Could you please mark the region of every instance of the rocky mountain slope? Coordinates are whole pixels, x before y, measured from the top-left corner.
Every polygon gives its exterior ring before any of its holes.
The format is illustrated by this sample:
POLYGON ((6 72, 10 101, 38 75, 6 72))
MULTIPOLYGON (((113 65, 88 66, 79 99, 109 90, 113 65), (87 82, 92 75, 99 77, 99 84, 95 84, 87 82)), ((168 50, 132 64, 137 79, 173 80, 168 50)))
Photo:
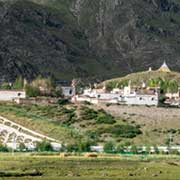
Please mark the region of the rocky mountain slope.
POLYGON ((1 80, 7 80, 12 81, 16 76, 20 74, 30 79, 39 74, 46 76, 50 75, 58 79, 70 79, 75 77, 102 79, 125 75, 129 73, 146 69, 150 66, 156 68, 160 66, 165 58, 172 70, 180 70, 180 60, 179 56, 180 44, 180 2, 177 0, 28 0, 0 0, 0 74, 1 80))

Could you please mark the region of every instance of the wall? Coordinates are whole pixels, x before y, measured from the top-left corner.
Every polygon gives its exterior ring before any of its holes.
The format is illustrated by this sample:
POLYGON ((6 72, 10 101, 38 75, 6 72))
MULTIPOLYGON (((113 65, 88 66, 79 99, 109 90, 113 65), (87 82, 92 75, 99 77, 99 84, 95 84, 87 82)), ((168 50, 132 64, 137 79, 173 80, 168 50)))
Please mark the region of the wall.
POLYGON ((157 106, 158 104, 158 96, 156 95, 137 95, 133 96, 125 96, 119 99, 120 103, 122 102, 122 103, 130 105, 144 105, 157 106))
POLYGON ((75 95, 75 88, 73 87, 62 87, 62 94, 66 97, 71 97, 75 95))
POLYGON ((21 98, 26 98, 26 94, 25 91, 19 90, 21 91, 16 91, 8 90, 10 91, 6 90, 2 90, 1 92, 0 90, 0 101, 13 101, 14 99, 21 98))

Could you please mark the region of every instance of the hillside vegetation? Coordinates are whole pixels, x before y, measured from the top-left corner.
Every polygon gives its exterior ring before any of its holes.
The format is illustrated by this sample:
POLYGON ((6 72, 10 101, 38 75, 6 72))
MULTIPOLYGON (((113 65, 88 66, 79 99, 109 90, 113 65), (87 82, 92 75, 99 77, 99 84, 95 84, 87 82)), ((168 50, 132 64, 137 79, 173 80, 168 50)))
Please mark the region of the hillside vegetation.
POLYGON ((56 139, 65 144, 72 145, 74 144, 74 148, 78 144, 82 142, 87 142, 93 145, 107 141, 115 141, 119 142, 123 139, 131 139, 137 136, 142 133, 140 129, 136 124, 132 125, 123 121, 120 117, 116 118, 108 113, 102 109, 95 109, 86 105, 74 105, 70 104, 64 105, 57 105, 59 104, 45 106, 37 105, 18 105, 7 103, 8 104, 2 103, 0 105, 0 115, 5 117, 25 127, 45 135, 56 139))
POLYGON ((166 81, 170 81, 174 80, 175 81, 179 84, 180 84, 180 73, 176 72, 168 72, 150 71, 145 71, 143 72, 133 73, 128 75, 124 77, 117 78, 108 80, 103 82, 101 85, 105 85, 107 88, 111 88, 111 89, 116 87, 120 87, 125 85, 129 85, 128 84, 130 81, 132 85, 138 86, 142 86, 143 82, 147 84, 151 81, 149 80, 156 80, 161 79, 166 81))
POLYGON ((173 145, 179 145, 180 129, 179 122, 180 112, 178 108, 173 109, 173 108, 168 109, 164 108, 136 106, 109 106, 103 105, 97 106, 81 104, 82 105, 65 104, 63 105, 57 104, 45 106, 46 105, 19 105, 8 103, 0 103, 0 115, 5 117, 25 127, 57 140, 67 145, 71 150, 81 144, 83 147, 85 143, 91 145, 103 144, 106 142, 112 142, 117 145, 121 143, 141 145, 169 145, 169 136, 172 135, 173 141, 173 145))

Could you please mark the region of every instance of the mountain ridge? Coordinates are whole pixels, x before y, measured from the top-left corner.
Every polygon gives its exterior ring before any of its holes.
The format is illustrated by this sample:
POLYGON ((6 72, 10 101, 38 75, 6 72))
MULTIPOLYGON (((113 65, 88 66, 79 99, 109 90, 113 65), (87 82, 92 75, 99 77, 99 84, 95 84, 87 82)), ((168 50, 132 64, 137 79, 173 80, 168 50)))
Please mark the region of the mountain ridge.
POLYGON ((180 44, 179 22, 180 14, 180 3, 175 0, 126 0, 111 0, 113 1, 101 0, 97 1, 93 0, 61 0, 59 1, 55 0, 51 1, 47 0, 28 0, 30 1, 15 0, 1 1, 0 16, 0 23, 1 27, 0 34, 0 69, 1 81, 13 81, 19 74, 30 80, 39 74, 45 76, 51 76, 57 79, 66 79, 79 78, 91 80, 103 80, 121 76, 134 72, 141 71, 150 67, 156 68, 160 66, 165 59, 169 64, 171 69, 180 70, 180 54, 179 56, 180 44))

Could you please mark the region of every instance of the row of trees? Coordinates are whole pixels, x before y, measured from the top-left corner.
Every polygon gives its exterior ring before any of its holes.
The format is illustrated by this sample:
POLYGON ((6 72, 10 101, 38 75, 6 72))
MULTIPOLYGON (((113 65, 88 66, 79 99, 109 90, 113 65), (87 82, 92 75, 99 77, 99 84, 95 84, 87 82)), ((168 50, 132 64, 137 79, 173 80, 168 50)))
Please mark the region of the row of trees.
MULTIPOLYGON (((133 154, 137 154, 142 151, 142 148, 139 147, 134 144, 131 144, 131 143, 127 141, 128 142, 122 142, 117 145, 113 142, 111 141, 107 142, 104 145, 104 152, 109 153, 126 153, 128 152, 133 154), (129 150, 128 147, 131 147, 129 150)), ((151 150, 151 146, 146 146, 146 153, 150 154, 151 150)), ((154 146, 154 150, 156 154, 159 154, 159 150, 158 150, 157 146, 154 145, 153 148, 154 146)))
POLYGON ((20 76, 18 77, 17 77, 14 83, 9 83, 5 82, 1 84, 0 88, 2 89, 11 90, 9 89, 18 90, 23 89, 26 83, 26 81, 20 76))
MULTIPOLYGON (((104 151, 105 153, 122 154, 130 153, 131 154, 151 154, 152 152, 152 146, 148 145, 147 144, 145 152, 141 147, 140 147, 133 144, 132 145, 128 142, 124 142, 117 145, 111 141, 104 143, 104 151), (127 148, 130 147, 132 148, 127 148)), ((62 145, 62 148, 59 150, 62 152, 76 152, 80 153, 85 152, 90 152, 91 150, 91 148, 90 148, 92 144, 86 141, 84 141, 82 142, 69 144, 65 146, 66 145, 62 145)), ((37 142, 35 152, 52 152, 54 151, 52 145, 51 147, 51 143, 45 140, 41 142, 37 142)), ((13 150, 9 148, 1 144, 0 145, 0 152, 10 152, 13 150)), ((154 152, 152 153, 157 154, 165 154, 168 152, 160 151, 156 145, 153 146, 154 152)), ((18 151, 23 152, 28 150, 23 143, 20 143, 18 151)), ((180 155, 180 153, 178 150, 174 150, 169 148, 168 151, 169 154, 173 154, 180 155)))
MULTIPOLYGON (((166 92, 172 93, 176 93, 178 90, 178 82, 175 80, 168 80, 160 78, 152 78, 154 79, 150 79, 147 83, 147 86, 150 87, 160 87, 160 90, 161 94, 168 93, 166 92)), ((111 90, 114 88, 123 88, 123 87, 128 85, 128 81, 127 80, 120 82, 119 82, 115 80, 116 81, 111 81, 107 83, 106 84, 106 89, 110 91, 111 90)))
POLYGON ((156 145, 150 146, 151 145, 147 145, 145 150, 140 146, 136 146, 135 144, 131 144, 128 142, 123 142, 117 145, 117 146, 111 141, 110 141, 104 144, 104 152, 107 153, 119 153, 124 154, 128 153, 135 154, 151 154, 152 152, 152 146, 153 148, 153 153, 156 154, 164 154, 168 153, 169 154, 173 154, 180 155, 180 152, 178 150, 172 149, 169 147, 168 152, 160 151, 156 145), (131 148, 128 148, 129 147, 131 148))
MULTIPOLYGON (((45 140, 41 142, 37 142, 36 147, 37 148, 33 151, 42 152, 46 152, 53 151, 53 147, 51 146, 50 142, 49 142, 45 140)), ((3 145, 5 144, 0 143, 0 152, 12 152, 12 149, 7 147, 8 146, 3 145)), ((25 152, 23 151, 28 151, 28 150, 24 143, 20 143, 19 146, 18 150, 16 151, 25 152)))
POLYGON ((147 85, 150 87, 160 87, 160 92, 161 94, 170 93, 177 93, 178 91, 178 84, 176 80, 167 80, 159 78, 155 79, 151 79, 149 80, 147 85))
POLYGON ((27 96, 30 97, 45 96, 59 97, 62 95, 62 91, 60 86, 56 87, 54 81, 50 78, 44 78, 41 76, 39 76, 30 83, 29 83, 20 76, 21 77, 17 77, 14 83, 2 83, 1 88, 1 89, 12 90, 20 90, 25 89, 27 96))

